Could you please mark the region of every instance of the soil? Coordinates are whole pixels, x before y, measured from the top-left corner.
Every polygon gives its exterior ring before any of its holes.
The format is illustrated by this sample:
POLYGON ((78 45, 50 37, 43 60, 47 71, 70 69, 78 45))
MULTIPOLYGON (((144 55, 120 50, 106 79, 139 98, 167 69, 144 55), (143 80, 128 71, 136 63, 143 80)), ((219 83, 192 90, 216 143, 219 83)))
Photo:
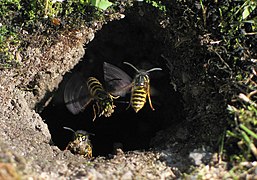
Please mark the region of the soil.
MULTIPOLYGON (((105 23, 97 21, 89 26, 75 31, 64 32, 58 35, 56 43, 45 49, 31 45, 22 54, 22 63, 19 68, 1 70, 0 90, 0 126, 2 130, 0 134, 1 169, 0 176, 27 179, 31 178, 40 179, 171 179, 182 177, 182 173, 190 173, 198 166, 198 170, 191 174, 188 178, 196 178, 203 173, 207 178, 219 178, 226 174, 226 163, 218 164, 219 158, 218 151, 219 141, 226 125, 228 116, 226 112, 226 100, 221 93, 223 82, 211 77, 206 73, 206 64, 210 58, 219 59, 216 55, 209 52, 203 42, 210 41, 210 37, 199 33, 187 18, 181 20, 182 16, 165 16, 150 5, 143 6, 139 4, 127 9, 123 14, 116 14, 113 20, 105 23), (80 115, 72 115, 67 109, 63 100, 63 92, 68 79, 75 73, 82 73, 86 76, 96 76, 103 82, 102 66, 103 62, 108 62, 125 70, 133 78, 134 72, 122 62, 127 61, 139 68, 148 69, 155 67, 161 67, 163 71, 150 73, 151 85, 154 93, 151 97, 155 111, 151 110, 148 101, 140 112, 135 114, 132 108, 126 109, 128 100, 124 98, 123 102, 118 103, 114 113, 110 118, 101 117, 92 122, 93 114, 91 104, 80 115), (64 149, 72 137, 72 133, 62 128, 69 127, 75 130, 85 130, 96 135, 90 137, 93 145, 93 159, 88 159, 64 149)), ((176 13, 182 13, 179 8, 176 13)), ((39 42, 41 37, 37 37, 39 42)))

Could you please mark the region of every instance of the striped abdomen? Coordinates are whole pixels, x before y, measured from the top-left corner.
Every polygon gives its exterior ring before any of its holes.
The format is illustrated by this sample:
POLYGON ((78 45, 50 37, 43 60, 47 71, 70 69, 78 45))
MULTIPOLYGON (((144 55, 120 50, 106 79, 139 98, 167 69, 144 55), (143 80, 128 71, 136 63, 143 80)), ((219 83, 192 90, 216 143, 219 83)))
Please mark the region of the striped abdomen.
POLYGON ((144 104, 146 103, 146 99, 148 90, 147 88, 149 87, 145 86, 134 86, 133 88, 132 86, 131 99, 131 105, 135 111, 137 113, 142 107, 143 109, 144 104))
POLYGON ((90 93, 92 97, 96 100, 101 100, 107 98, 108 98, 109 95, 108 94, 103 88, 102 84, 95 78, 93 77, 89 77, 87 81, 87 85, 90 93))
POLYGON ((93 106, 94 112, 94 117, 93 121, 94 121, 96 117, 96 113, 99 117, 102 115, 103 115, 106 117, 110 117, 114 110, 115 105, 113 103, 113 99, 111 95, 107 92, 104 89, 102 85, 97 79, 93 77, 89 77, 87 81, 87 83, 88 89, 92 97, 95 101, 95 103, 97 110, 97 114, 96 111, 95 106, 93 106))

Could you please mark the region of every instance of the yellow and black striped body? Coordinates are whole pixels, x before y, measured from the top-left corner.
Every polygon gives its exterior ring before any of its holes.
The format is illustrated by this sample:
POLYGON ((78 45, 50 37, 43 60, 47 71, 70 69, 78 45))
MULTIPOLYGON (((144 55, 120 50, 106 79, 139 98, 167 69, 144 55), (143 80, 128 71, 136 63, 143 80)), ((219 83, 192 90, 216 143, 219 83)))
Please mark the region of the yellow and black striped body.
POLYGON ((151 107, 152 107, 150 99, 149 89, 150 87, 150 82, 149 78, 147 74, 139 74, 134 78, 132 87, 131 91, 131 95, 130 104, 135 111, 136 113, 141 109, 142 109, 146 101, 147 95, 149 98, 149 102, 151 107))
MULTIPOLYGON (((109 117, 114 111, 113 96, 104 90, 103 86, 102 85, 97 79, 93 77, 89 77, 87 81, 87 86, 89 91, 97 106, 97 115, 100 117, 102 115, 106 116, 104 117, 109 117)), ((95 112, 95 109, 94 110, 95 112)))
POLYGON ((74 135, 73 141, 69 142, 69 143, 66 148, 66 150, 70 150, 73 154, 77 154, 81 155, 86 158, 91 158, 92 156, 92 145, 89 139, 89 135, 85 132, 87 131, 79 130, 75 132, 74 135))
POLYGON ((159 68, 154 68, 147 70, 139 70, 134 66, 128 62, 124 62, 124 64, 126 64, 133 68, 137 73, 136 74, 133 80, 122 70, 117 67, 106 62, 104 64, 104 71, 105 81, 108 82, 110 87, 113 87, 114 91, 112 91, 112 95, 121 96, 121 97, 125 97, 126 93, 129 92, 131 93, 131 96, 129 105, 127 109, 131 106, 136 111, 134 112, 138 112, 141 108, 142 109, 146 102, 147 97, 148 97, 149 103, 150 106, 153 111, 154 109, 151 102, 150 93, 150 82, 149 73, 153 71, 159 71, 163 69, 159 68))

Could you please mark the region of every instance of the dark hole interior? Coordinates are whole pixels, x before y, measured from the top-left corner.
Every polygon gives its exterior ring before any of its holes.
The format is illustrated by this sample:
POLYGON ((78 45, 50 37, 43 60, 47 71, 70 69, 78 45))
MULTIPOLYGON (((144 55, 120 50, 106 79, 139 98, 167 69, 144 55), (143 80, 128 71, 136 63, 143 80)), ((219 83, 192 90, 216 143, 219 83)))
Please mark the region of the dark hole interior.
POLYGON ((123 151, 138 150, 146 150, 150 148, 150 142, 157 132, 182 121, 183 117, 183 109, 181 101, 181 97, 178 92, 174 92, 173 88, 170 84, 169 70, 166 66, 166 62, 161 56, 162 52, 165 48, 165 44, 154 37, 159 27, 146 18, 135 17, 135 14, 128 14, 125 18, 119 21, 111 22, 104 26, 101 30, 97 32, 95 39, 85 47, 86 51, 84 58, 81 61, 72 71, 66 74, 58 89, 49 105, 45 108, 41 114, 42 117, 48 125, 52 138, 53 143, 63 150, 72 138, 73 133, 62 128, 69 127, 75 130, 85 130, 96 135, 90 137, 93 147, 93 156, 105 156, 113 153, 114 147, 118 145, 121 146, 123 151), (102 66, 104 61, 108 62, 119 67, 132 77, 136 74, 132 68, 122 63, 125 61, 129 62, 140 69, 150 69, 154 67, 160 67, 164 70, 160 72, 153 72, 150 74, 151 86, 155 91, 151 97, 155 111, 151 110, 148 100, 143 108, 136 114, 131 107, 126 110, 128 104, 123 102, 129 102, 130 95, 122 99, 118 99, 119 102, 115 102, 116 107, 114 112, 110 118, 103 117, 97 118, 93 123, 93 112, 92 103, 88 105, 84 111, 77 115, 71 114, 67 109, 63 100, 63 91, 66 83, 72 74, 72 73, 81 72, 86 76, 95 76, 103 83, 103 73, 102 66))

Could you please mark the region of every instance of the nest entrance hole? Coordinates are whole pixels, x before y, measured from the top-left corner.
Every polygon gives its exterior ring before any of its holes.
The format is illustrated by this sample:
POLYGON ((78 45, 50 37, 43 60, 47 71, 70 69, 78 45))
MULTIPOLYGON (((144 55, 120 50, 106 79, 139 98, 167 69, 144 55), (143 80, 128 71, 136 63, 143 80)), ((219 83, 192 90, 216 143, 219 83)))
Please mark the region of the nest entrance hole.
MULTIPOLYGON (((62 128, 69 127, 75 130, 85 130, 96 135, 90 137, 93 147, 93 156, 112 154, 116 148, 120 148, 124 151, 139 150, 149 150, 151 139, 155 136, 158 131, 165 129, 181 121, 183 114, 183 109, 181 101, 181 95, 173 90, 170 80, 169 70, 166 66, 166 62, 161 56, 162 52, 165 48, 163 43, 154 37, 159 27, 149 22, 149 19, 140 17, 135 18, 135 14, 130 13, 123 20, 108 23, 97 33, 95 39, 85 47, 86 51, 84 58, 81 61, 72 71, 66 74, 51 102, 44 110, 41 115, 48 125, 52 137, 53 143, 63 150, 72 138, 72 133, 62 128), (147 100, 144 107, 136 114, 131 107, 126 111, 128 104, 117 102, 115 111, 110 118, 102 117, 98 118, 93 122, 93 109, 91 103, 86 107, 85 111, 77 115, 70 114, 63 101, 63 93, 65 85, 72 74, 72 73, 81 72, 87 76, 97 76, 102 83, 103 72, 102 68, 103 62, 108 62, 119 67, 132 77, 136 74, 131 68, 123 64, 125 60, 140 69, 149 69, 155 67, 161 67, 163 72, 154 73, 150 76, 151 80, 151 86, 155 89, 157 93, 151 96, 153 105, 156 110, 152 111, 147 100)), ((128 98, 123 101, 130 101, 128 98)))

